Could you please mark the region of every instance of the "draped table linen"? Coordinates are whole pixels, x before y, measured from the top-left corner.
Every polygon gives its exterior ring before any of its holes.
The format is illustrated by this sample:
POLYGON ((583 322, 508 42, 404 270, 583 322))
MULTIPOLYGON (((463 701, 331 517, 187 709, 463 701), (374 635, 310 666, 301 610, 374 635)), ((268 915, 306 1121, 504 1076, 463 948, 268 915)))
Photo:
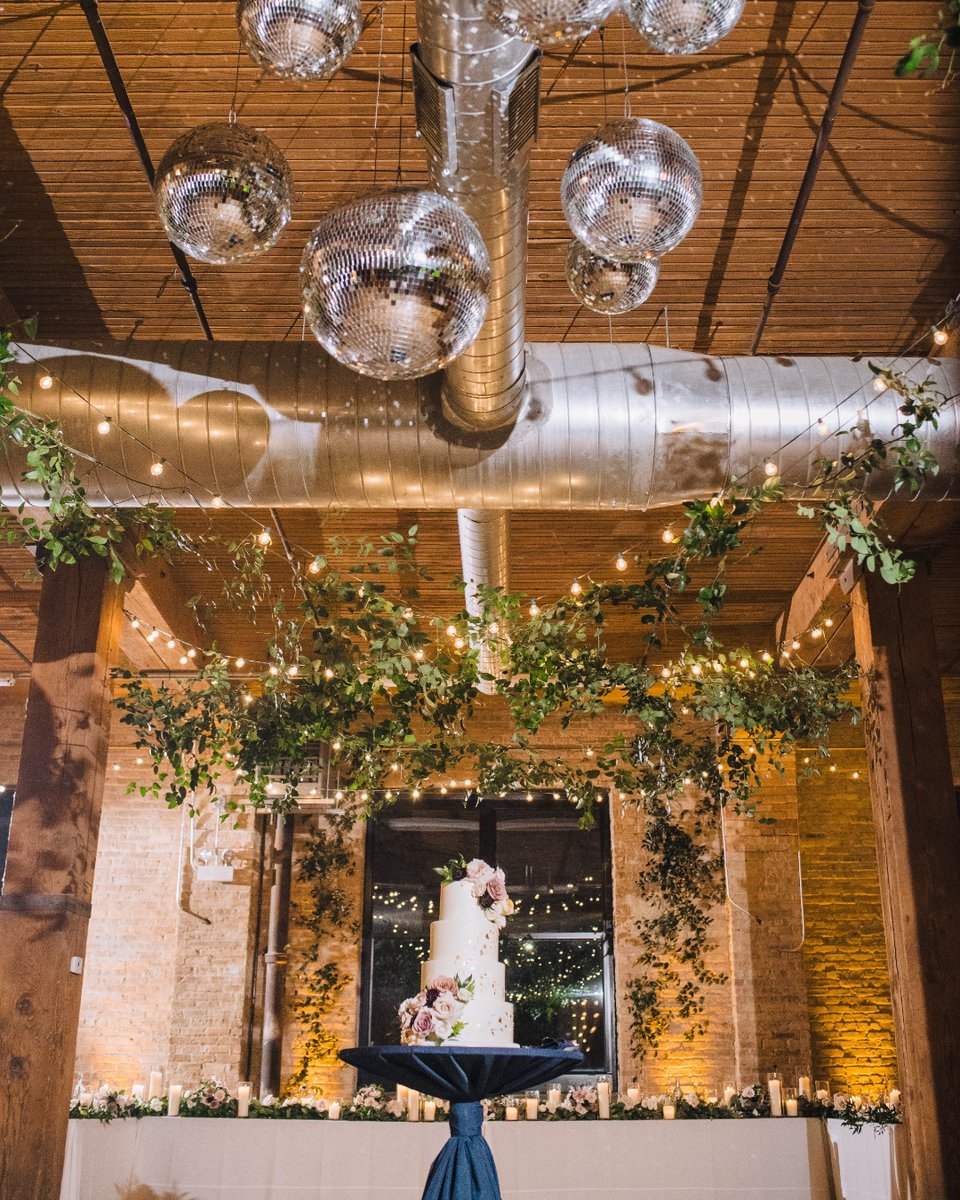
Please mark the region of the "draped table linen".
POLYGON ((450 1137, 431 1166, 422 1200, 500 1200, 500 1186, 493 1157, 483 1134, 484 1115, 481 1101, 486 1098, 525 1091, 568 1072, 582 1061, 582 1053, 575 1048, 469 1047, 443 1046, 373 1046, 342 1051, 340 1056, 348 1063, 390 1084, 402 1084, 419 1092, 451 1102, 450 1137))

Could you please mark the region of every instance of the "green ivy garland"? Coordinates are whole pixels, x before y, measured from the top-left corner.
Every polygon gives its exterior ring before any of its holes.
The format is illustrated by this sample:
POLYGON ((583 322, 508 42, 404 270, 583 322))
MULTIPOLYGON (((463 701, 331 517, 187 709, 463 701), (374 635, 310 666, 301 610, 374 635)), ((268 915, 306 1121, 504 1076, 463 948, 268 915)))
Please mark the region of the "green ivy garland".
POLYGON ((960 46, 960 0, 947 0, 938 7, 936 30, 911 38, 907 52, 899 59, 894 69, 894 75, 902 78, 917 74, 930 78, 940 70, 944 51, 950 51, 943 84, 945 88, 954 78, 954 66, 957 50, 960 46))

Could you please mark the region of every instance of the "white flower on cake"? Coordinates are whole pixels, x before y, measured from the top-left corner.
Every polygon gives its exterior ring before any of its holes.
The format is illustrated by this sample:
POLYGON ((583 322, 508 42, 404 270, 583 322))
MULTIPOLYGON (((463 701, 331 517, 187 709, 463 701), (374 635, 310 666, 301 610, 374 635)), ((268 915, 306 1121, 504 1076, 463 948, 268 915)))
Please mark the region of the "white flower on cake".
POLYGON ((492 867, 481 859, 473 859, 469 863, 461 856, 452 860, 444 867, 434 869, 440 875, 444 883, 452 883, 466 878, 472 885, 472 893, 485 917, 499 928, 503 928, 508 917, 514 914, 515 907, 506 890, 504 873, 501 869, 492 867))
POLYGON ((469 978, 465 980, 443 976, 439 976, 429 982, 423 990, 415 996, 404 1001, 399 1008, 401 1027, 401 1040, 403 1044, 440 1044, 462 1032, 464 1025, 459 1019, 467 1003, 473 996, 473 981, 469 978))

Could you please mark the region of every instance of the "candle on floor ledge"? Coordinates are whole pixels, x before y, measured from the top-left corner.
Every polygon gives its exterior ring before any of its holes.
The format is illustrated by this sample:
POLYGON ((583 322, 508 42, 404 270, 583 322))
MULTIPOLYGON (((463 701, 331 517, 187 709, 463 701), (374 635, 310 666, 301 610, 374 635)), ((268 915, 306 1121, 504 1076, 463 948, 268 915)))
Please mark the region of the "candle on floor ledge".
POLYGON ((597 1080, 598 1114, 599 1119, 610 1119, 610 1108, 611 1086, 609 1077, 603 1077, 597 1080))
POLYGON ((406 1110, 409 1088, 399 1083, 396 1090, 396 1099, 402 1108, 406 1110))
POLYGON ((783 1113, 782 1098, 782 1089, 780 1079, 771 1076, 768 1080, 768 1091, 770 1103, 771 1117, 782 1117, 783 1113))
POLYGON ((802 1074, 799 1078, 798 1087, 798 1092, 799 1096, 809 1099, 811 1098, 811 1084, 810 1077, 802 1074))
POLYGON ((436 1118, 436 1110, 437 1106, 435 1100, 431 1099, 426 1099, 423 1103, 423 1120, 426 1122, 433 1122, 436 1118))
POLYGON ((632 1103, 638 1103, 640 1099, 640 1088, 635 1084, 628 1086, 626 1093, 627 1099, 632 1103))
POLYGON ((561 1090, 557 1087, 552 1087, 547 1090, 547 1109, 553 1114, 561 1104, 561 1090))
POLYGON ((539 1092, 530 1092, 525 1098, 526 1120, 537 1120, 539 1115, 539 1103, 540 1101, 539 1092))
POLYGON ((737 1090, 731 1085, 728 1084, 724 1086, 723 1093, 723 1104, 729 1106, 737 1090))
POLYGON ((167 1117, 179 1117, 179 1109, 183 1091, 182 1085, 178 1084, 171 1084, 168 1091, 168 1102, 167 1117))
POLYGON ((890 1106, 895 1107, 899 1107, 901 1099, 901 1092, 896 1088, 890 1089, 888 1100, 890 1106))
POLYGON ((249 1111, 251 1095, 251 1084, 248 1082, 242 1082, 238 1084, 237 1095, 237 1114, 238 1118, 245 1118, 249 1117, 249 1111))
POLYGON ((789 1098, 785 1100, 786 1114, 789 1117, 798 1117, 798 1100, 794 1098, 789 1098))
POLYGON ((331 1102, 327 1110, 328 1120, 337 1121, 341 1119, 341 1102, 337 1100, 331 1102))
POLYGON ((676 1116, 676 1106, 672 1103, 665 1103, 663 1106, 663 1120, 674 1120, 676 1116))
POLYGON ((407 1120, 410 1122, 420 1122, 420 1093, 413 1089, 408 1089, 407 1096, 407 1120))
POLYGON ((512 1097, 507 1099, 505 1106, 505 1119, 508 1121, 517 1121, 519 1114, 517 1105, 515 1100, 512 1097))

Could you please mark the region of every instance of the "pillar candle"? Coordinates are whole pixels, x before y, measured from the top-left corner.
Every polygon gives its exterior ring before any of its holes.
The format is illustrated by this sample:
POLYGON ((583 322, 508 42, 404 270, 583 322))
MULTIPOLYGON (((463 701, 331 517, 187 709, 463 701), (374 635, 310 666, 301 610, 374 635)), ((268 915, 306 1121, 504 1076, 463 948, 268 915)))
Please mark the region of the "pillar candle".
POLYGON ((341 1114, 341 1102, 337 1100, 331 1102, 327 1110, 328 1120, 335 1121, 340 1120, 341 1114))
POLYGON ((801 1075, 799 1078, 798 1087, 798 1094, 810 1100, 811 1094, 811 1084, 810 1077, 801 1075))
POLYGON ((508 1121, 518 1121, 518 1109, 516 1104, 507 1104, 505 1108, 505 1119, 508 1121))
POLYGON ((634 1085, 632 1086, 628 1086, 626 1094, 629 1101, 634 1102, 639 1102, 640 1096, 640 1089, 634 1085))
POLYGON ((550 1087, 547 1092, 547 1108, 551 1113, 555 1112, 560 1105, 561 1101, 561 1089, 556 1087, 550 1087))
POLYGON ((783 1113, 781 1084, 779 1080, 771 1077, 768 1081, 768 1090, 770 1102, 771 1117, 781 1117, 783 1113))
POLYGON ((795 1098, 787 1098, 785 1102, 786 1110, 786 1115, 789 1117, 794 1117, 798 1116, 798 1100, 795 1098))
POLYGON ((167 1117, 179 1117, 179 1108, 183 1090, 182 1085, 178 1084, 171 1084, 168 1093, 168 1106, 167 1117))
POLYGON ((237 1114, 238 1118, 247 1118, 249 1115, 249 1111, 251 1095, 251 1087, 250 1083, 245 1082, 238 1085, 237 1094, 237 1114))
POLYGON ((735 1094, 735 1088, 730 1085, 725 1085, 723 1092, 723 1104, 729 1106, 735 1094))
POLYGON ((406 1110, 407 1105, 407 1100, 409 1089, 405 1086, 398 1083, 396 1091, 396 1098, 399 1104, 406 1110))
POLYGON ((132 1085, 131 1093, 134 1099, 142 1102, 144 1100, 145 1092, 145 1084, 142 1082, 137 1082, 132 1085))
POLYGON ((895 1088, 889 1092, 889 1104, 894 1107, 898 1107, 901 1099, 901 1092, 895 1088))
POLYGON ((411 1122, 419 1122, 420 1118, 420 1093, 413 1089, 408 1089, 407 1096, 407 1119, 411 1122))
POLYGON ((676 1109, 674 1104, 670 1103, 665 1103, 663 1106, 663 1120, 674 1120, 676 1115, 676 1109))
POLYGON ((610 1119, 610 1084, 608 1080, 604 1079, 597 1082, 598 1108, 598 1113, 599 1119, 610 1119))
POLYGON ((150 1100, 160 1096, 162 1089, 162 1072, 158 1070, 152 1070, 150 1073, 146 1100, 150 1100))
POLYGON ((423 1104, 423 1120, 427 1122, 435 1121, 436 1117, 436 1102, 432 1099, 426 1099, 423 1104))

